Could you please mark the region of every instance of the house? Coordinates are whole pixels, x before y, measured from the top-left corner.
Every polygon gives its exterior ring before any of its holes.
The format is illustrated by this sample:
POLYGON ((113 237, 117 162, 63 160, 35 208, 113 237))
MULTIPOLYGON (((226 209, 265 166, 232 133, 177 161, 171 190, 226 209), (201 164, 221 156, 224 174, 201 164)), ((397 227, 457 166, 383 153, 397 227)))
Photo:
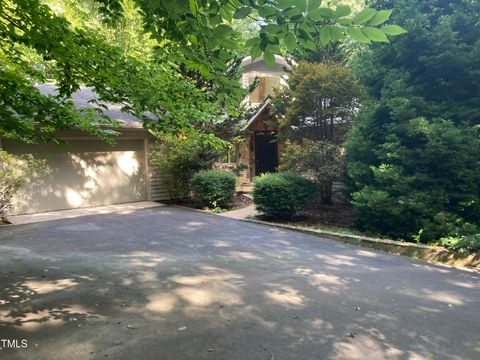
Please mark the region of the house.
MULTIPOLYGON (((122 105, 104 104, 107 108, 102 112, 108 117, 121 123, 115 130, 119 132, 113 146, 95 137, 79 131, 59 131, 58 135, 68 141, 69 147, 60 147, 55 144, 28 144, 15 140, 0 138, 0 149, 13 154, 31 153, 37 158, 46 160, 49 170, 48 174, 39 178, 24 187, 15 195, 14 202, 15 207, 14 214, 21 214, 150 200, 165 200, 169 198, 167 191, 161 187, 158 175, 150 169, 148 153, 155 140, 153 136, 144 128, 140 120, 127 113, 121 111, 122 105)), ((258 86, 245 100, 251 107, 256 109, 254 115, 242 125, 248 136, 237 148, 237 164, 242 164, 245 169, 242 175, 242 182, 250 185, 252 178, 262 173, 274 171, 278 165, 283 145, 277 141, 278 130, 275 117, 270 114, 270 97, 276 88, 284 87, 289 65, 283 57, 275 56, 275 67, 267 66, 262 58, 254 60, 248 57, 243 60, 242 85, 247 86, 258 78, 258 86)), ((98 100, 97 96, 89 87, 83 87, 71 96, 78 109, 98 107, 92 100, 98 100)), ((54 84, 38 85, 39 90, 46 95, 57 93, 54 84)))
MULTIPOLYGON (((121 105, 107 104, 107 109, 103 111, 106 116, 120 123, 114 146, 87 134, 77 131, 60 132, 58 135, 68 141, 69 147, 60 147, 54 144, 37 144, 33 145, 14 140, 0 138, 0 149, 13 154, 31 153, 37 158, 47 160, 49 173, 24 187, 14 198, 15 214, 22 214, 56 210, 148 200, 161 200, 166 196, 159 187, 157 177, 149 169, 148 150, 154 139, 148 131, 144 129, 139 119, 121 111, 121 105)), ((83 87, 72 96, 76 108, 92 108, 96 106, 89 100, 98 98, 88 87, 83 87)), ((55 94, 55 85, 40 85, 39 90, 45 94, 55 94)))
POLYGON ((269 66, 264 62, 263 58, 258 58, 252 61, 251 57, 245 58, 242 62, 242 86, 246 87, 257 79, 258 84, 254 91, 245 99, 248 106, 256 109, 252 117, 243 124, 243 128, 246 132, 246 136, 244 141, 237 146, 236 162, 246 169, 241 173, 242 188, 247 189, 254 177, 263 173, 275 171, 279 163, 284 144, 277 139, 278 133, 278 122, 275 116, 271 114, 271 101, 270 97, 274 94, 275 89, 279 89, 286 85, 286 81, 288 74, 287 70, 291 67, 282 56, 275 55, 275 67, 269 66))

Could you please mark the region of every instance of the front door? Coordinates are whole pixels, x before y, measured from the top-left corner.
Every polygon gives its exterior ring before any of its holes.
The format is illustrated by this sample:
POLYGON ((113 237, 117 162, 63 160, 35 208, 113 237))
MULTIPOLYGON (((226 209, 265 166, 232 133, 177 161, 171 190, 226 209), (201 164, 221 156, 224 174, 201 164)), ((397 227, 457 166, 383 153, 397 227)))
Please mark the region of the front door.
POLYGON ((278 165, 278 144, 276 135, 276 131, 259 131, 255 133, 255 175, 257 176, 263 174, 261 173, 275 172, 278 165))

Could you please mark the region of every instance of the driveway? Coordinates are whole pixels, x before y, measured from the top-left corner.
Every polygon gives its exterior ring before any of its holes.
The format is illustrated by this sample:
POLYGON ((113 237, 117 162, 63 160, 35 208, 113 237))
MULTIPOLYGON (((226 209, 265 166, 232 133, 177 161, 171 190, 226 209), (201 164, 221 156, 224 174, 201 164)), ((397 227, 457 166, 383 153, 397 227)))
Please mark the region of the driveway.
POLYGON ((19 359, 264 359, 268 360, 341 359, 480 359, 480 273, 417 261, 312 236, 179 208, 165 206, 115 214, 97 215, 2 228, 0 234, 0 339, 27 339, 27 349, 0 349, 0 358, 19 359))

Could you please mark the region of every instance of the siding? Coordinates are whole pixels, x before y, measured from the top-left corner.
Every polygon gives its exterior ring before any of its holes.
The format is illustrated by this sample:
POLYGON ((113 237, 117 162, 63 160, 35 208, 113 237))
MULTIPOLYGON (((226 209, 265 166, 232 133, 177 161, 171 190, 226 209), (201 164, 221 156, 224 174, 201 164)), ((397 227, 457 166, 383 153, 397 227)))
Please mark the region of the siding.
POLYGON ((160 174, 152 169, 151 168, 150 175, 150 196, 152 201, 166 201, 171 199, 167 190, 161 183, 161 174, 160 174))

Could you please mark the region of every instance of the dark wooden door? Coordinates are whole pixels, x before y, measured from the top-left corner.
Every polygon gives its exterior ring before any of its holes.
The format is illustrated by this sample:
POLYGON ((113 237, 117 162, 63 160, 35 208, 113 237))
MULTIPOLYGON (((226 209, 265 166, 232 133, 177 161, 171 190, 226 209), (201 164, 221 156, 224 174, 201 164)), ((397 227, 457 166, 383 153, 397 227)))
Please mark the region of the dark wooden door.
POLYGON ((255 132, 255 175, 257 176, 263 174, 261 173, 275 172, 278 165, 278 144, 275 130, 274 131, 255 132))

